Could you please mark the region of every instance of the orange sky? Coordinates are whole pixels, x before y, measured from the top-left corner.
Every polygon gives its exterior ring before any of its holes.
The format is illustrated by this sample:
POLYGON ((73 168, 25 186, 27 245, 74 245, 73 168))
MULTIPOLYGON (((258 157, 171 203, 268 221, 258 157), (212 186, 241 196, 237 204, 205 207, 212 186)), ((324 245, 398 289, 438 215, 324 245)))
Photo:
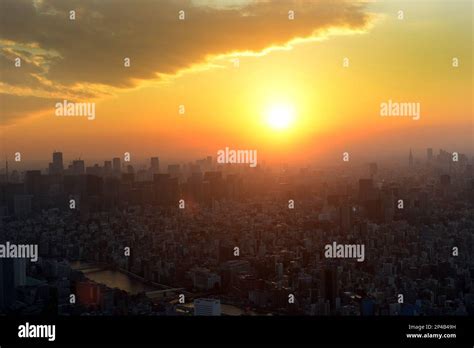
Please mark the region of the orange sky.
POLYGON ((52 150, 61 150, 67 158, 106 159, 129 152, 138 159, 158 155, 166 161, 193 159, 215 154, 217 150, 227 147, 259 150, 259 158, 272 162, 311 161, 337 155, 344 150, 353 151, 362 157, 397 152, 406 153, 408 148, 445 147, 449 150, 464 152, 473 150, 472 73, 472 1, 391 1, 373 2, 295 1, 261 2, 239 1, 164 1, 160 2, 120 1, 120 6, 111 6, 112 2, 65 1, 58 3, 45 0, 34 5, 27 1, 3 1, 1 11, 9 14, 1 29, 0 153, 10 157, 19 150, 25 159, 49 159, 52 150), (380 104, 389 100, 421 103, 421 117, 416 121, 410 118, 384 118, 380 116, 380 104), (96 103, 96 118, 90 121, 83 117, 56 117, 54 105, 65 100, 96 103), (294 110, 293 121, 288 128, 276 130, 267 123, 269 109, 288 104, 294 110), (71 7, 77 10, 77 19, 71 22, 67 16, 71 7), (22 68, 14 68, 14 57, 22 57, 22 68), (123 57, 131 57, 131 68, 123 67, 123 57), (178 21, 178 11, 185 9, 186 20, 178 21), (288 10, 295 10, 295 20, 288 20, 288 10), (452 67, 453 56, 459 58, 459 67, 452 67), (404 20, 397 19, 399 9, 404 11, 404 20), (185 105, 185 114, 179 114, 179 105, 185 105), (349 67, 343 67, 344 57, 349 58, 349 67))

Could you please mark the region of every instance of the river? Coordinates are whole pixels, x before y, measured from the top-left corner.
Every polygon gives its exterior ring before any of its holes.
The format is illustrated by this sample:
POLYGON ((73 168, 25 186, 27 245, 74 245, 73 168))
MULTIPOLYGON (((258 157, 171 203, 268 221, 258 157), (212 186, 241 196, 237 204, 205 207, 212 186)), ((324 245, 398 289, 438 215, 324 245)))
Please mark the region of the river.
POLYGON ((72 269, 82 268, 82 271, 87 278, 98 283, 103 284, 111 288, 118 288, 133 294, 151 291, 158 289, 148 285, 141 281, 125 274, 119 271, 113 270, 101 269, 95 265, 90 263, 79 261, 70 262, 72 269))
MULTIPOLYGON (((111 288, 117 288, 128 292, 134 294, 156 290, 156 288, 148 285, 141 281, 119 271, 113 270, 103 269, 99 266, 97 264, 79 261, 74 261, 70 263, 72 269, 81 269, 81 272, 89 279, 98 283, 103 284, 111 288)), ((221 304, 222 315, 236 316, 244 314, 242 309, 232 305, 225 304, 221 304)), ((188 307, 194 308, 194 303, 192 302, 185 305, 188 307)), ((247 314, 254 314, 253 311, 247 314)))

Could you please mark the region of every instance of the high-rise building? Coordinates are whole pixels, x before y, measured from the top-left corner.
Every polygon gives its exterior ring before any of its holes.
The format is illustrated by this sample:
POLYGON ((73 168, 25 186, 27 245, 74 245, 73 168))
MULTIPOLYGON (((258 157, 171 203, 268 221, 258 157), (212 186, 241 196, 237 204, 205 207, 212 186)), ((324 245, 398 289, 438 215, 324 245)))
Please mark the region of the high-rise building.
POLYGON ((103 172, 104 176, 110 176, 112 173, 112 162, 110 161, 104 161, 104 167, 103 172))
POLYGON ((433 150, 432 148, 428 148, 427 151, 427 160, 428 162, 432 162, 433 158, 433 150))
POLYGON ((194 300, 194 315, 197 316, 220 316, 221 314, 221 307, 220 300, 216 299, 212 299, 200 298, 194 300))
POLYGON ((53 161, 51 166, 51 170, 50 174, 62 174, 64 169, 63 164, 63 156, 62 152, 53 152, 53 161))
POLYGON ((72 173, 75 175, 81 175, 85 173, 85 164, 83 160, 74 160, 73 162, 72 169, 72 173))
POLYGON ((383 220, 384 221, 388 223, 392 221, 395 213, 395 203, 394 190, 391 188, 384 187, 381 193, 381 200, 383 220))
POLYGON ((409 166, 412 167, 413 165, 413 157, 411 148, 410 147, 409 158, 409 166))
POLYGON ((114 174, 118 174, 121 173, 121 162, 120 158, 116 157, 117 158, 113 158, 113 170, 114 174))
POLYGON ((159 173, 159 158, 157 157, 151 157, 150 162, 150 171, 152 175, 155 174, 159 173))

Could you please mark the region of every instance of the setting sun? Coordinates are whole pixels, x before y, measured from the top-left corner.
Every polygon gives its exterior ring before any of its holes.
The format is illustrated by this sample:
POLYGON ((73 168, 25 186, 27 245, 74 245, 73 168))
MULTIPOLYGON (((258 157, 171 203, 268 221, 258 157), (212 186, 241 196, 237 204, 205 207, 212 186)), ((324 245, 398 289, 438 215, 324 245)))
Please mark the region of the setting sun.
POLYGON ((276 104, 271 106, 270 106, 267 112, 267 121, 269 126, 274 129, 281 130, 286 129, 290 127, 294 121, 295 117, 295 113, 294 109, 291 105, 287 104, 276 104))

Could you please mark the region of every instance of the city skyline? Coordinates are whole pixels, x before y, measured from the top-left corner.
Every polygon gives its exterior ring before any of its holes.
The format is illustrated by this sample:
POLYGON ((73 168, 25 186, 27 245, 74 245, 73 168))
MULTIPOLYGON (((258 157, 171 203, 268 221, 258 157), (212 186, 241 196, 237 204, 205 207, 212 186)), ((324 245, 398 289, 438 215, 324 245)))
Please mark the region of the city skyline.
MULTIPOLYGON (((102 167, 111 166, 113 161, 118 161, 120 168, 126 170, 127 166, 136 166, 141 170, 156 166, 160 167, 160 162, 162 171, 169 166, 179 165, 184 166, 199 162, 206 158, 210 158, 213 163, 222 167, 227 164, 216 162, 216 154, 201 157, 201 159, 193 159, 178 161, 171 159, 164 160, 157 155, 146 158, 141 155, 137 158, 128 153, 121 157, 107 157, 100 160, 79 157, 75 158, 69 157, 63 157, 62 151, 53 151, 52 156, 52 162, 47 166, 48 160, 23 160, 20 153, 16 153, 10 161, 5 157, 4 166, 0 168, 0 173, 6 174, 7 169, 24 171, 27 170, 39 170, 47 174, 51 174, 51 164, 55 162, 55 154, 61 157, 60 161, 63 169, 68 169, 65 167, 66 161, 70 166, 79 161, 84 162, 84 171, 86 168, 85 164, 102 167), (125 160, 126 156, 130 160, 125 160)), ((298 164, 282 162, 276 163, 269 163, 264 160, 258 163, 258 167, 272 167, 276 168, 289 165, 293 167, 310 168, 322 168, 342 165, 340 160, 342 157, 344 165, 363 165, 375 161, 388 164, 401 163, 410 163, 419 165, 425 162, 429 162, 434 161, 441 156, 444 157, 449 156, 458 158, 453 163, 460 161, 468 162, 472 156, 455 151, 451 152, 441 148, 438 149, 431 147, 416 151, 410 147, 407 154, 399 153, 395 156, 391 157, 378 157, 372 158, 366 155, 360 158, 351 157, 351 152, 342 152, 339 157, 329 162, 323 163, 308 161, 298 164), (346 153, 348 155, 346 161, 344 158, 346 153)))

